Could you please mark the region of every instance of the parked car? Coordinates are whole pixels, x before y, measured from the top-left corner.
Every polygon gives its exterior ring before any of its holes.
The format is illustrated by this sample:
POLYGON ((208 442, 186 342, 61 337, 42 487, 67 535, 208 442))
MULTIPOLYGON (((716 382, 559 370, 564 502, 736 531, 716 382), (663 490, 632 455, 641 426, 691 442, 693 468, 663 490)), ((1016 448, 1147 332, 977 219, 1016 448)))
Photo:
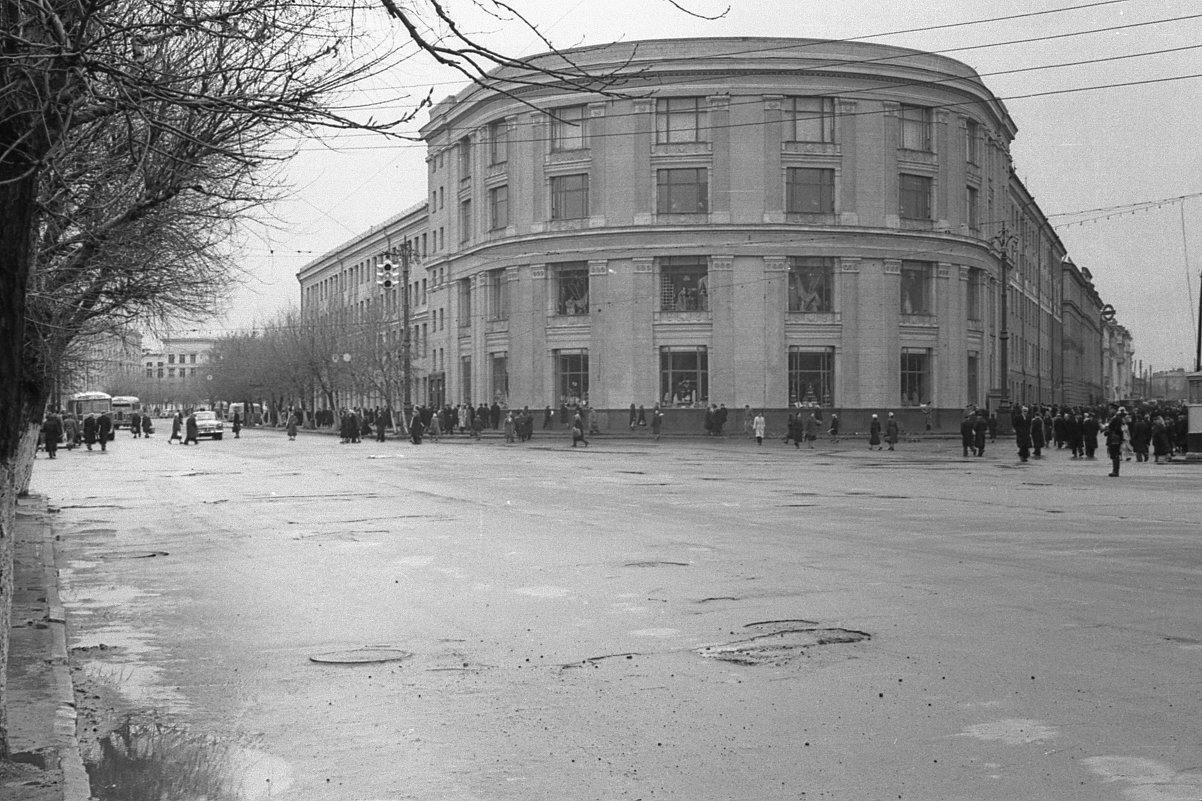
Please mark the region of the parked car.
POLYGON ((198 437, 209 437, 216 440, 222 440, 224 426, 223 421, 218 418, 216 412, 212 411, 197 411, 195 414, 197 425, 197 431, 198 437))

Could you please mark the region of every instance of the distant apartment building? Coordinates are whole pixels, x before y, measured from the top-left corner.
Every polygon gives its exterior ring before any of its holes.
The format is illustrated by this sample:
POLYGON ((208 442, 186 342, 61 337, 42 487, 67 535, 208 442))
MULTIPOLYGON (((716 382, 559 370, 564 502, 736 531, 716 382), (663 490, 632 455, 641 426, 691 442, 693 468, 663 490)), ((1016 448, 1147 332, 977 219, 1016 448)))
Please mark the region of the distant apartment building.
MULTIPOLYGON (((1004 105, 968 66, 946 57, 890 46, 842 41, 725 38, 627 42, 575 49, 566 54, 584 70, 623 75, 620 93, 580 94, 535 71, 501 67, 493 77, 514 82, 510 95, 473 85, 436 105, 421 132, 428 149, 428 199, 308 263, 299 273, 302 314, 343 327, 381 313, 395 324, 407 306, 416 403, 493 402, 538 408, 586 402, 605 411, 644 406, 784 408, 811 404, 861 416, 888 409, 917 418, 925 411, 1016 403, 1096 403, 1110 396, 1103 355, 1102 302, 1087 271, 1078 268, 1014 170, 1009 149, 1017 130, 1004 105), (387 291, 377 283, 379 266, 405 242, 415 255, 407 287, 387 291)), ((537 62, 561 66, 560 56, 546 55, 537 62)))

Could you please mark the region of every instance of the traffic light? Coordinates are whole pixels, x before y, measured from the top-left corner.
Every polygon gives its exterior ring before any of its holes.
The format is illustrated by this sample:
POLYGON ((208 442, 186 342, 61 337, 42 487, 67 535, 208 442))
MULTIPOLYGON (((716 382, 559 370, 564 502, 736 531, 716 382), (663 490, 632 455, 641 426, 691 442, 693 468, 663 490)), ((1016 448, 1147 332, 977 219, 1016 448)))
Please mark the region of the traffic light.
POLYGON ((391 261, 386 261, 381 265, 377 269, 378 278, 377 283, 385 289, 392 289, 396 281, 395 268, 391 261))

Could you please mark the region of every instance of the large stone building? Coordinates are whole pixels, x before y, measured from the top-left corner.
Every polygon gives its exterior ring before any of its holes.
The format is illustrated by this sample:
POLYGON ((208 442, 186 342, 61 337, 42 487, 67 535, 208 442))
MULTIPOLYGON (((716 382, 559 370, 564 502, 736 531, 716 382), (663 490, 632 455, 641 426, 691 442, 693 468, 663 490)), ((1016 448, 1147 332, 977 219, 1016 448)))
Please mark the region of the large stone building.
MULTIPOLYGON (((625 76, 612 93, 583 94, 536 72, 505 68, 494 73, 509 93, 472 86, 436 105, 421 133, 428 146, 428 200, 305 265, 299 274, 303 314, 347 324, 383 309, 397 318, 407 296, 417 403, 500 402, 535 407, 586 402, 607 411, 632 404, 701 407, 709 403, 777 409, 804 403, 840 410, 853 417, 891 409, 915 421, 925 412, 946 410, 954 420, 967 405, 1103 401, 1101 302, 1087 272, 1076 268, 1036 203, 1016 176, 1008 150, 1017 128, 1001 101, 962 63, 929 53, 867 43, 743 38, 629 42, 572 50, 573 63, 593 73, 625 76), (405 296, 379 288, 376 268, 404 242, 418 255, 405 296)), ((562 67, 560 56, 544 56, 539 63, 562 67)))

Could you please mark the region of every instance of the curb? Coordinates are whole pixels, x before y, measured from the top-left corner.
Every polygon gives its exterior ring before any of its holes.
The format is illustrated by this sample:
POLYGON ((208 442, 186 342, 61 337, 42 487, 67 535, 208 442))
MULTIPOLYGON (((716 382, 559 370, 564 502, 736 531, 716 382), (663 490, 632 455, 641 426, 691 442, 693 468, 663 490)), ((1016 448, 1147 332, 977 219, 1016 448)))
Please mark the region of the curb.
POLYGON ((90 783, 83 761, 77 730, 77 708, 68 655, 65 611, 59 595, 59 575, 55 542, 45 497, 29 496, 21 501, 36 517, 42 533, 41 546, 43 581, 48 612, 48 623, 51 636, 51 648, 48 662, 57 706, 53 722, 53 733, 63 779, 62 787, 64 801, 88 801, 91 797, 90 783))

